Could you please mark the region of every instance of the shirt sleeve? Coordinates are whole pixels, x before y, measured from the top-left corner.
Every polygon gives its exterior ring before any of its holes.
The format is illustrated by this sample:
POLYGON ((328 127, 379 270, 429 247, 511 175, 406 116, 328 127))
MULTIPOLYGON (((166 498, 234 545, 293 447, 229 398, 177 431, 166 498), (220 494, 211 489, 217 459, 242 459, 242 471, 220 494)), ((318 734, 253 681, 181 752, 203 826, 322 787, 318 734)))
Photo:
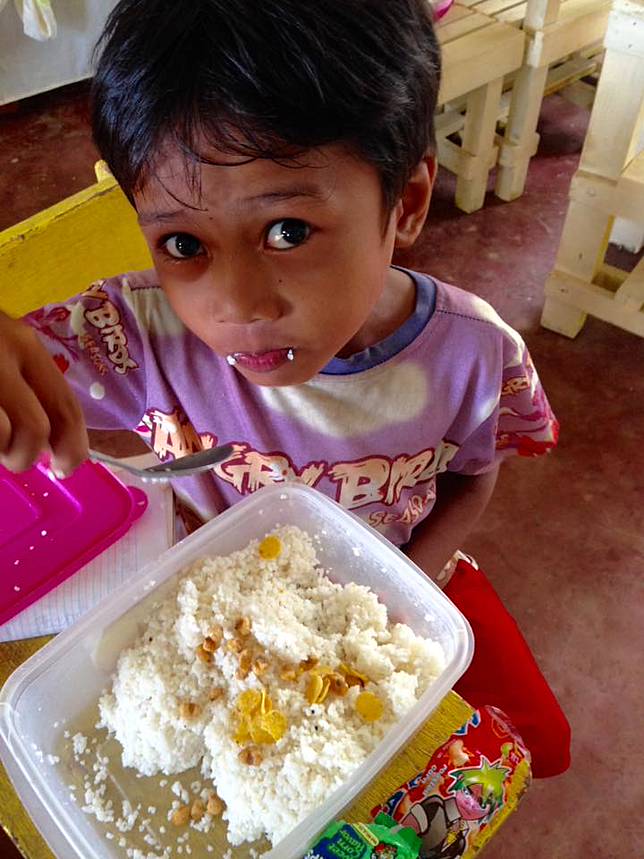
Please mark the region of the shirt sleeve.
POLYGON ((449 471, 470 475, 482 474, 490 471, 508 456, 515 455, 533 457, 545 454, 555 447, 558 439, 559 425, 546 396, 527 348, 520 336, 513 331, 514 337, 504 337, 502 347, 503 361, 498 373, 490 373, 487 398, 489 405, 487 418, 477 424, 470 420, 471 432, 463 436, 457 453, 448 466, 449 471))
POLYGON ((32 327, 73 390, 79 402, 88 427, 95 429, 136 429, 146 408, 145 342, 134 311, 127 279, 123 277, 94 283, 83 293, 63 303, 46 306, 26 316, 23 320, 32 327))

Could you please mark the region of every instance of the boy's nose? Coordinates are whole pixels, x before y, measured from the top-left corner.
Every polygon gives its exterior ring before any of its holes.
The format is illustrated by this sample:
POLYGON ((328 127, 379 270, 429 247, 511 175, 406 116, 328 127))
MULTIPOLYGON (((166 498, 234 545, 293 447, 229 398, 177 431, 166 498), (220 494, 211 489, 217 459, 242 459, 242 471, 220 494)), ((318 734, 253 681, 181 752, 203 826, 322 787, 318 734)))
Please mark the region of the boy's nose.
POLYGON ((274 321, 282 315, 280 300, 269 274, 258 264, 251 265, 235 258, 213 275, 214 305, 215 314, 218 322, 233 324, 246 324, 258 321, 274 321))

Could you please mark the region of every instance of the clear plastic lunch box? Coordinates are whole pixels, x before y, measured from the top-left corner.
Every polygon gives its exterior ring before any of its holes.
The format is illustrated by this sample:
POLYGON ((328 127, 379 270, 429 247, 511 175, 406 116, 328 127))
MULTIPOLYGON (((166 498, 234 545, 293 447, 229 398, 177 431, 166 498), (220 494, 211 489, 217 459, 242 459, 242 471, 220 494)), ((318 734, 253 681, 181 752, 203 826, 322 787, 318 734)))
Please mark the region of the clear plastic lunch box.
MULTIPOLYGON (((387 607, 391 621, 407 623, 416 633, 439 640, 446 655, 446 668, 401 722, 392 727, 380 744, 349 779, 264 856, 274 859, 299 859, 328 822, 337 818, 419 729, 469 665, 473 651, 473 637, 467 620, 415 564, 373 529, 317 491, 300 484, 287 484, 263 489, 246 498, 164 553, 156 562, 145 567, 67 631, 62 633, 13 673, 0 693, 0 756, 23 803, 58 859, 110 859, 127 856, 116 837, 109 841, 103 824, 81 810, 82 803, 70 800, 69 784, 77 775, 73 757, 60 753, 65 728, 73 733, 82 719, 92 728, 86 717, 109 682, 121 650, 131 644, 140 632, 152 604, 169 588, 187 565, 205 555, 229 554, 280 525, 295 525, 320 538, 318 553, 320 563, 333 580, 343 583, 353 581, 371 587, 387 607)), ((132 802, 154 803, 159 779, 136 779, 131 771, 122 771, 116 778, 119 795, 132 802)), ((266 846, 255 844, 232 849, 234 859, 250 856, 250 847, 261 850, 266 846)), ((191 855, 208 855, 198 845, 191 855)), ((213 856, 226 852, 222 841, 213 856)))

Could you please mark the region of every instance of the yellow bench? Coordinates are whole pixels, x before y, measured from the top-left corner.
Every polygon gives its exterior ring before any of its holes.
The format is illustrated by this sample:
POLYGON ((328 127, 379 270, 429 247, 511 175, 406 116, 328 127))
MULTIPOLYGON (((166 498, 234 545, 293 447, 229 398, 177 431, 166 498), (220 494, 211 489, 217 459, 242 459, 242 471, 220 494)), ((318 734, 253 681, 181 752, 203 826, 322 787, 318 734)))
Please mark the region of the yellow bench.
POLYGON ((64 300, 80 292, 97 279, 133 270, 142 270, 152 266, 148 248, 138 227, 135 213, 114 179, 101 162, 96 165, 97 183, 0 233, 0 309, 14 316, 19 316, 48 303, 64 300))

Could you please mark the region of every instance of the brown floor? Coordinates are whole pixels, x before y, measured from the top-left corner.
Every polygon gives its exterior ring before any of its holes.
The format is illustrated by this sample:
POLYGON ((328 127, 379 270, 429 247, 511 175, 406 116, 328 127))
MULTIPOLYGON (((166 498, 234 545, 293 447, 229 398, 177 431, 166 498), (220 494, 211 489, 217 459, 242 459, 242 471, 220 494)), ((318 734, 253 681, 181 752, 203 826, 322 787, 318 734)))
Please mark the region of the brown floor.
MULTIPOLYGON (((566 205, 568 184, 577 162, 588 114, 553 95, 544 105, 540 129, 542 139, 538 156, 532 161, 526 194, 509 205, 489 195, 485 209, 467 217, 454 208, 452 177, 440 175, 429 223, 415 250, 399 261, 425 270, 484 296, 526 338, 562 427, 560 446, 552 456, 536 461, 512 461, 504 467, 494 499, 465 548, 477 557, 519 623, 572 723, 574 740, 572 769, 563 776, 533 785, 519 811, 489 847, 489 859, 608 859, 644 857, 644 743, 640 731, 644 706, 642 661, 644 590, 643 467, 644 341, 592 318, 574 342, 538 327, 544 280, 553 262, 566 205)), ((87 130, 84 85, 37 97, 0 113, 2 176, 0 183, 0 228, 10 225, 92 182, 95 154, 87 130)), ((0 856, 14 856, 0 837, 0 856)), ((624 265, 630 255, 618 254, 624 265)))

